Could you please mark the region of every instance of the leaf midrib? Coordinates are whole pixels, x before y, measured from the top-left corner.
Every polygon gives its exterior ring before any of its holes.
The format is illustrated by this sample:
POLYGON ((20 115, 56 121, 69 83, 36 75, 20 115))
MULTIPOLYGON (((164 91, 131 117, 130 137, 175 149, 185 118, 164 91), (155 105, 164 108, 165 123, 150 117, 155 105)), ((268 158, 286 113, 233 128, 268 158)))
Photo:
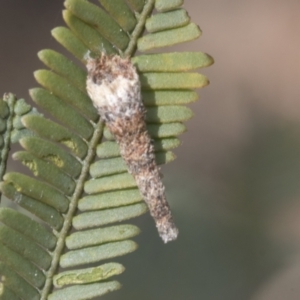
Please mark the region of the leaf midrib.
POLYGON ((130 37, 130 41, 125 51, 124 52, 124 56, 129 56, 131 57, 135 51, 137 43, 138 38, 140 37, 145 27, 146 20, 151 12, 152 12, 155 2, 155 0, 148 0, 144 6, 143 10, 139 16, 137 16, 138 20, 137 24, 132 32, 130 37))
POLYGON ((94 159, 96 151, 95 150, 103 134, 104 122, 101 120, 99 120, 95 127, 94 133, 91 140, 88 145, 88 152, 83 164, 82 170, 72 197, 70 201, 69 209, 67 214, 66 214, 64 223, 59 235, 55 250, 53 252, 53 256, 50 268, 49 269, 46 274, 46 280, 45 285, 41 293, 41 300, 46 300, 52 287, 52 279, 56 271, 59 261, 61 255, 65 245, 65 241, 68 234, 69 230, 72 225, 72 219, 74 215, 77 208, 78 202, 82 194, 85 182, 89 174, 89 168, 91 164, 94 159))

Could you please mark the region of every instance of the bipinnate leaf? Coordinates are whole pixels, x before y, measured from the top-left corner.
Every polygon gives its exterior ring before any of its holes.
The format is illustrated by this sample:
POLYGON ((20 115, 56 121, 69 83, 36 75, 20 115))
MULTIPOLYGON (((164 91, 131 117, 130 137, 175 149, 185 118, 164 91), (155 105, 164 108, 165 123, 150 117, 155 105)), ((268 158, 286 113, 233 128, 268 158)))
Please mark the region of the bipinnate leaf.
POLYGON ((89 57, 97 57, 103 53, 129 56, 138 70, 142 89, 142 96, 147 112, 145 116, 149 133, 153 140, 157 164, 164 164, 176 159, 172 150, 180 145, 178 136, 186 130, 184 123, 193 116, 193 111, 185 105, 196 101, 198 96, 194 89, 205 87, 209 82, 205 76, 198 73, 197 69, 207 67, 213 63, 212 57, 202 52, 166 52, 167 47, 196 39, 202 34, 200 28, 192 22, 182 5, 184 0, 118 0, 114 1, 100 0, 98 4, 85 0, 65 0, 63 16, 66 25, 51 30, 52 35, 76 60, 51 49, 40 50, 38 56, 47 68, 35 71, 34 76, 39 85, 28 92, 39 110, 11 94, 6 94, 0 101, 0 159, 1 193, 8 199, 14 202, 16 208, 0 207, 0 271, 2 278, 0 289, 0 299, 57 300, 74 300, 95 298, 120 288, 120 284, 112 278, 124 272, 124 266, 110 260, 135 251, 137 245, 132 239, 141 232, 139 228, 126 222, 147 212, 147 208, 133 178, 129 173, 112 134, 105 127, 86 92, 86 74, 85 65, 89 57), (12 154, 12 158, 28 168, 30 175, 17 172, 4 173, 11 142, 19 142, 23 149, 12 154), (137 49, 140 55, 135 55, 137 49))

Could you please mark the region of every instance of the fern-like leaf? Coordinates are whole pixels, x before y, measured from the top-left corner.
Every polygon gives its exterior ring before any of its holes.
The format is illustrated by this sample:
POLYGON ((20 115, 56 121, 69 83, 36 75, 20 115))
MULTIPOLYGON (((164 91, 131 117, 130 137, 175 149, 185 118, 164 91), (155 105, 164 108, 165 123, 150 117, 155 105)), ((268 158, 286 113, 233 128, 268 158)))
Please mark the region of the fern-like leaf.
MULTIPOLYGON (((123 272, 125 267, 114 261, 100 265, 101 260, 111 259, 134 251, 138 245, 131 239, 141 231, 132 224, 113 225, 145 213, 147 209, 132 177, 128 172, 115 141, 99 117, 86 92, 86 71, 60 53, 47 49, 39 52, 38 57, 49 69, 35 71, 34 76, 41 86, 30 90, 30 95, 39 108, 53 117, 48 120, 22 100, 16 100, 13 95, 7 95, 0 103, 0 132, 6 132, 0 140, 1 158, 0 174, 3 180, 0 185, 2 194, 27 211, 30 215, 8 208, 0 207, 0 220, 3 225, 0 229, 0 272, 2 276, 1 299, 66 299, 91 299, 120 288, 120 284, 110 278, 123 272), (10 142, 19 141, 24 150, 13 153, 13 158, 29 168, 34 176, 13 172, 5 174, 5 168, 10 142), (71 227, 77 230, 70 234, 71 227), (58 267, 63 268, 57 273, 58 267)), ((103 52, 131 57, 140 74, 143 100, 147 109, 146 119, 149 132, 154 141, 157 163, 161 165, 176 158, 171 150, 179 145, 178 135, 185 131, 184 121, 192 117, 192 111, 184 105, 196 101, 197 95, 192 89, 205 87, 209 83, 206 77, 193 71, 198 68, 209 66, 213 61, 211 57, 201 52, 143 54, 145 52, 196 39, 201 35, 200 29, 190 21, 186 11, 181 7, 183 0, 119 0, 115 1, 99 0, 101 7, 85 0, 66 0, 63 17, 68 27, 59 27, 52 30, 52 36, 84 65, 88 56, 98 56, 103 52), (136 49, 143 53, 134 57, 136 49), (151 15, 154 8, 159 12, 151 15), (143 35, 144 28, 148 32, 143 35)))

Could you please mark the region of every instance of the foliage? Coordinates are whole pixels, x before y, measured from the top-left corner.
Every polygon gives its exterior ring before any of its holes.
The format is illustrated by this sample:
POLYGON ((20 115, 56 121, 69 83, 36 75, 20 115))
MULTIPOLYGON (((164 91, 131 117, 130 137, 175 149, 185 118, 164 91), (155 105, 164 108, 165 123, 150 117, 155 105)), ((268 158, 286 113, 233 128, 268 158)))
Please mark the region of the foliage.
MULTIPOLYGON (((0 185, 2 194, 14 202, 19 209, 0 207, 0 272, 2 276, 1 299, 67 299, 90 299, 120 288, 120 284, 110 278, 123 272, 124 268, 121 264, 113 262, 98 264, 103 260, 114 258, 134 251, 138 246, 130 239, 141 232, 134 224, 112 225, 140 215, 147 211, 132 176, 128 173, 113 137, 105 128, 87 94, 85 86, 86 71, 64 55, 49 49, 39 51, 38 57, 49 69, 39 70, 34 73, 37 82, 42 86, 30 90, 31 99, 52 119, 46 118, 35 108, 11 94, 6 94, 0 102, 0 131, 4 133, 0 139, 1 159, 0 175, 3 180, 0 185), (13 153, 13 158, 29 168, 33 176, 16 172, 4 173, 10 145, 18 141, 24 150, 13 153)), ((63 17, 68 27, 58 27, 52 30, 53 37, 82 63, 86 63, 87 55, 96 56, 103 52, 131 57, 140 74, 143 100, 147 108, 147 127, 154 141, 158 163, 163 164, 172 161, 175 157, 171 150, 179 145, 178 135, 187 130, 182 122, 192 117, 192 111, 184 105, 196 101, 197 95, 193 89, 206 86, 209 82, 205 76, 191 71, 212 64, 213 60, 209 55, 199 52, 143 54, 158 49, 163 52, 165 47, 199 38, 201 32, 197 25, 191 23, 186 11, 181 7, 183 1, 173 0, 115 0, 99 0, 101 7, 85 0, 66 0, 63 17), (157 13, 151 16, 155 7, 157 13), (140 54, 135 57, 136 49, 140 54)))

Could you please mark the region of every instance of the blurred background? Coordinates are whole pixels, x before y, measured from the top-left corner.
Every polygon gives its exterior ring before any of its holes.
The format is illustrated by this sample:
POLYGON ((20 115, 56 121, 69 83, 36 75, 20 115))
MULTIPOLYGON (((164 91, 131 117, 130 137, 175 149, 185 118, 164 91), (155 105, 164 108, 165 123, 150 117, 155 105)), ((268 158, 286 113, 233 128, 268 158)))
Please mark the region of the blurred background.
MULTIPOLYGON (((215 65, 200 72, 209 77, 211 84, 200 92, 200 100, 191 106, 196 116, 187 123, 188 132, 181 136, 182 146, 176 150, 177 160, 163 168, 168 197, 180 232, 178 241, 163 246, 150 216, 145 215, 134 221, 144 232, 136 239, 140 246, 137 252, 115 260, 122 262, 126 267, 126 272, 117 279, 124 285, 120 291, 109 294, 100 299, 187 300, 263 300, 300 299, 300 98, 300 16, 300 2, 296 0, 237 1, 233 0, 185 0, 184 6, 193 20, 203 30, 203 36, 197 40, 167 50, 204 51, 215 57, 215 65)), ((63 24, 61 13, 64 0, 1 0, 0 19, 0 93, 11 92, 29 101, 28 89, 37 86, 32 73, 43 66, 35 54, 43 48, 62 49, 50 35, 50 29, 63 24)))

